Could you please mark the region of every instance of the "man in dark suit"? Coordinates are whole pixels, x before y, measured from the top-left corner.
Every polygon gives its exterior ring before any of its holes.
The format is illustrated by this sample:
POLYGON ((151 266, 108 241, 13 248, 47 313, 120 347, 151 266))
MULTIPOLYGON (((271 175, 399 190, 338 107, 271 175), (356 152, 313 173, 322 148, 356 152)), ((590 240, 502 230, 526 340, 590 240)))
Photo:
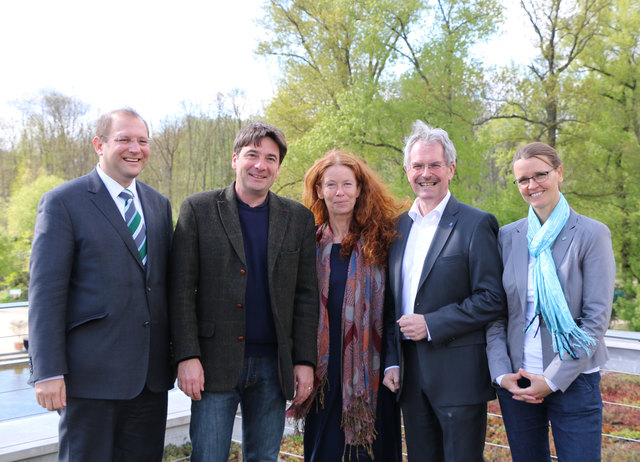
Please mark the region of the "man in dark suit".
POLYGON ((432 129, 417 120, 405 147, 404 167, 410 184, 417 197, 410 211, 400 217, 398 224, 398 238, 392 245, 389 256, 389 297, 393 302, 386 312, 387 349, 384 384, 393 391, 397 391, 403 414, 409 461, 482 461, 486 424, 486 402, 495 396, 490 381, 485 350, 485 325, 504 312, 504 296, 501 284, 501 265, 496 239, 498 224, 494 216, 459 202, 451 194, 448 188, 456 167, 456 151, 446 132, 441 129, 432 129))
POLYGON ((171 208, 168 199, 150 187, 136 180, 148 160, 150 139, 146 122, 133 110, 121 109, 103 115, 98 121, 93 145, 99 157, 98 166, 89 174, 63 184, 44 194, 39 204, 30 264, 29 313, 29 351, 37 400, 44 408, 60 411, 59 437, 59 459, 79 461, 158 461, 162 459, 167 407, 167 390, 172 387, 173 377, 170 363, 166 277, 172 230, 171 208))
POLYGON ((192 400, 190 432, 193 450, 191 461, 227 461, 234 420, 238 405, 242 407, 243 455, 246 461, 276 461, 284 426, 286 398, 301 404, 311 393, 315 365, 318 300, 315 260, 314 219, 310 211, 297 202, 278 196, 269 191, 278 174, 287 149, 283 133, 275 127, 261 123, 255 123, 239 131, 235 139, 232 165, 236 173, 236 182, 224 189, 199 193, 189 197, 182 204, 172 247, 170 286, 170 315, 175 358, 178 363, 178 385, 192 400))

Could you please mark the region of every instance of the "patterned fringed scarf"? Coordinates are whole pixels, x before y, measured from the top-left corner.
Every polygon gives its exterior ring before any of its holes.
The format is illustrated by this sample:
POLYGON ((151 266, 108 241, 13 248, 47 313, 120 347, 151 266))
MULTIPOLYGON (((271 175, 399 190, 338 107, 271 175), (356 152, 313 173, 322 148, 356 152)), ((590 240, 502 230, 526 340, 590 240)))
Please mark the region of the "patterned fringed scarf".
MULTIPOLYGON (((561 192, 559 201, 548 219, 541 225, 533 207, 529 207, 527 236, 529 252, 535 259, 533 270, 534 298, 535 302, 535 315, 541 314, 551 334, 554 351, 560 354, 562 360, 566 351, 572 358, 578 358, 578 354, 573 349, 582 348, 588 356, 592 355, 590 348, 595 345, 595 340, 577 325, 573 319, 557 275, 556 269, 551 250, 552 246, 570 216, 570 207, 561 192)), ((532 327, 531 322, 525 331, 529 331, 532 327)))
MULTIPOLYGON (((364 244, 361 238, 355 245, 350 258, 342 310, 342 420, 341 425, 345 433, 345 443, 349 445, 363 445, 372 456, 372 444, 375 437, 375 417, 380 375, 385 275, 384 269, 378 266, 365 265, 361 251, 364 244)), ((306 416, 313 401, 316 397, 320 406, 324 406, 323 388, 326 381, 329 359, 329 319, 327 309, 330 273, 330 258, 333 241, 333 232, 326 222, 317 230, 317 272, 319 281, 320 301, 318 337, 318 362, 315 374, 314 387, 310 397, 301 405, 289 409, 288 416, 300 419, 306 416)), ((333 356, 341 353, 332 351, 333 356)))

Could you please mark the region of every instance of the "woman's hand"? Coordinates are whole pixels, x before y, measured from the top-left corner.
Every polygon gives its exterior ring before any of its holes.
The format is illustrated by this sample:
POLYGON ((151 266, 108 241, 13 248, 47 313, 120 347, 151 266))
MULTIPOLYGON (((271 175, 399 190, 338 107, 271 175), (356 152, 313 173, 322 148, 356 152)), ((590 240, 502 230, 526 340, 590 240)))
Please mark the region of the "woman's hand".
POLYGON ((533 374, 521 369, 515 374, 508 374, 509 376, 518 375, 522 378, 526 378, 530 381, 530 385, 525 388, 521 388, 517 385, 507 388, 513 395, 513 399, 535 404, 543 403, 544 398, 552 392, 543 375, 533 374))

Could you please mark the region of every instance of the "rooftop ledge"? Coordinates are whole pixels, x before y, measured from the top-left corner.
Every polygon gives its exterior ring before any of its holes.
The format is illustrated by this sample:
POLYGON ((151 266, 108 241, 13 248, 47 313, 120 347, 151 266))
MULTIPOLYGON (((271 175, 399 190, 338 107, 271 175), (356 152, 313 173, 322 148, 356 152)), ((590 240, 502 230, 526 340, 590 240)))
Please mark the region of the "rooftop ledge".
MULTIPOLYGON (((50 412, 45 414, 8 420, 0 422, 0 462, 25 461, 57 461, 58 437, 58 425, 59 417, 56 412, 50 412)), ((165 444, 184 445, 188 440, 188 428, 190 420, 190 408, 191 400, 179 390, 175 389, 169 392, 168 411, 165 439, 165 444)))

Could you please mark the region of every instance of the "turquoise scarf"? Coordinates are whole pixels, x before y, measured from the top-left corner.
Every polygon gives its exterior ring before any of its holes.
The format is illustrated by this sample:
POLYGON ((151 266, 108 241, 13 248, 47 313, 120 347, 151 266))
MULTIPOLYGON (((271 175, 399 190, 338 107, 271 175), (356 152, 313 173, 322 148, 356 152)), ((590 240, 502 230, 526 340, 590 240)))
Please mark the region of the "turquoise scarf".
MULTIPOLYGON (((589 346, 595 345, 594 339, 574 323, 556 272, 556 268, 552 255, 551 248, 557 237, 569 218, 570 208, 564 196, 560 192, 560 199, 548 220, 542 226, 531 205, 528 214, 528 229, 527 234, 529 254, 535 258, 533 269, 534 300, 535 316, 541 314, 552 336, 554 350, 563 360, 565 351, 573 358, 579 358, 573 348, 583 348, 589 357, 591 353, 589 346)), ((524 330, 527 332, 532 328, 532 323, 524 330)))

